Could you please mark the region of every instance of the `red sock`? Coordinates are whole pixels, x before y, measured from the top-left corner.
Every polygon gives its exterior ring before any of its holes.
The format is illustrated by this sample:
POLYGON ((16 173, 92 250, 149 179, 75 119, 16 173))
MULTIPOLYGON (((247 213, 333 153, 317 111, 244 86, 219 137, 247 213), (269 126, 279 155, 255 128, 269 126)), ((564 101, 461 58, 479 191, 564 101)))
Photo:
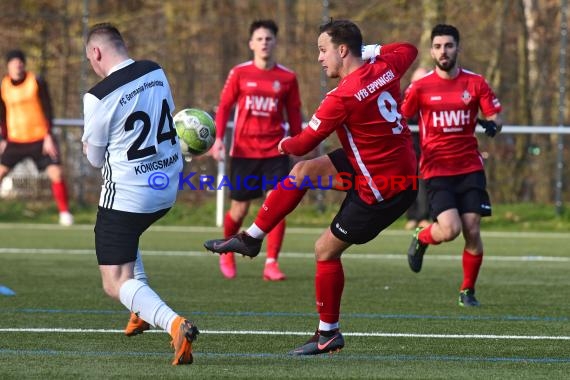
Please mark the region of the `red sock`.
POLYGON ((290 178, 287 178, 279 183, 276 187, 265 200, 256 217, 255 224, 263 231, 272 231, 279 222, 284 219, 286 215, 293 211, 299 203, 307 191, 306 187, 302 189, 297 188, 290 178))
POLYGON ((482 262, 483 258, 483 251, 481 254, 477 255, 472 254, 464 250, 462 260, 464 277, 463 275, 463 282, 460 290, 469 289, 475 289, 475 283, 477 279, 482 262))
POLYGON ((316 261, 315 287, 317 311, 318 311, 320 320, 327 323, 335 323, 339 321, 340 311, 340 306, 344 285, 344 275, 342 263, 340 259, 336 259, 325 261, 316 261))
POLYGON ((442 242, 435 241, 432 236, 431 231, 433 224, 430 224, 429 226, 423 229, 419 232, 418 237, 419 241, 425 244, 429 244, 436 245, 441 243, 442 242))
POLYGON ((242 223, 234 221, 231 217, 229 211, 225 214, 223 225, 224 231, 224 238, 227 238, 238 233, 242 223))
POLYGON ((286 224, 285 219, 283 219, 273 228, 267 236, 267 259, 273 259, 277 261, 284 237, 286 224))
POLYGON ((53 196, 57 205, 59 212, 65 212, 69 211, 68 196, 66 186, 64 181, 59 182, 52 182, 51 185, 53 196))

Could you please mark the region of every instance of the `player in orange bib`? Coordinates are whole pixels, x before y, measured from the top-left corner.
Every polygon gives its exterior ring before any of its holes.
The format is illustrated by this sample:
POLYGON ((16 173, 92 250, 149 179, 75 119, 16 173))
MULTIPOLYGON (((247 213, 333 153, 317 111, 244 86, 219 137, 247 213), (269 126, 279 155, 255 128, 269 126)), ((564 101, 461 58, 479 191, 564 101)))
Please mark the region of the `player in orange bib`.
POLYGON ((52 191, 59 211, 59 223, 66 226, 73 225, 73 217, 69 211, 68 198, 57 142, 51 132, 52 109, 46 82, 41 78, 26 70, 26 56, 21 50, 12 50, 6 54, 7 69, 8 73, 2 80, 0 87, 0 122, 2 138, 0 142, 0 181, 21 161, 28 157, 33 160, 38 170, 45 170, 51 182, 52 191))

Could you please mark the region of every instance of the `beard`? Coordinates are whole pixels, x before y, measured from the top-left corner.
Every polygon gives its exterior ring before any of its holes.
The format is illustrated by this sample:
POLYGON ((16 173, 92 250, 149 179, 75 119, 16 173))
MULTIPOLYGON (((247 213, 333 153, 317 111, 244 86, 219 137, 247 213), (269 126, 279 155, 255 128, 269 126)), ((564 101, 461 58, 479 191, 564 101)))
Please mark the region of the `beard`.
POLYGON ((442 63, 438 60, 434 60, 437 67, 443 71, 448 72, 452 70, 456 65, 456 61, 457 61, 456 57, 448 57, 448 58, 447 62, 443 63, 442 63))

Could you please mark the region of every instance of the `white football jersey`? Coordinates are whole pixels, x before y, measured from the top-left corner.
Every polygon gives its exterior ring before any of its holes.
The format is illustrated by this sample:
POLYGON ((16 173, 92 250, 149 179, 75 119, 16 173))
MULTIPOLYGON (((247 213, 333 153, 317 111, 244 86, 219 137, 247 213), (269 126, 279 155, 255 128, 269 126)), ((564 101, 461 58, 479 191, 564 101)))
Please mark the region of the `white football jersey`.
POLYGON ((157 63, 149 61, 134 61, 130 59, 113 68, 110 74, 86 93, 84 97, 84 133, 81 140, 89 146, 106 147, 104 163, 102 169, 103 182, 99 205, 104 208, 137 213, 152 213, 172 206, 176 199, 179 177, 183 164, 179 142, 174 127, 172 116, 174 104, 169 84, 163 70, 157 63))

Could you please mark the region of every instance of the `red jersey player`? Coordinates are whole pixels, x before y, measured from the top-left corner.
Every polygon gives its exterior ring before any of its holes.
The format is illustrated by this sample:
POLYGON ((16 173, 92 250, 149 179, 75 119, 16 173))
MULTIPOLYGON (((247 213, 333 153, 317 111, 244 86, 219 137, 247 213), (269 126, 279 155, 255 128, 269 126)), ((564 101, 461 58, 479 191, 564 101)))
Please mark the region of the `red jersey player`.
POLYGON ((465 242, 462 261, 464 275, 459 297, 459 306, 480 306, 475 295, 475 284, 483 258, 483 246, 480 234, 480 218, 491 215, 491 207, 486 187, 486 180, 482 160, 474 133, 477 121, 486 129, 486 134, 492 137, 501 129, 502 121, 500 116, 501 106, 495 95, 483 77, 459 67, 457 61, 460 39, 458 30, 454 26, 441 24, 434 27, 431 34, 431 55, 435 63, 435 69, 422 78, 412 83, 406 91, 402 110, 404 117, 411 117, 418 113, 421 144, 420 173, 426 181, 432 217, 435 221, 424 229, 417 228, 408 252, 408 261, 413 272, 421 271, 423 256, 428 245, 454 240, 463 231, 465 242), (479 109, 487 120, 476 119, 479 109))
POLYGON ((284 154, 303 155, 310 151, 335 131, 343 148, 313 159, 298 162, 289 174, 267 198, 254 223, 248 230, 230 238, 205 242, 206 249, 220 253, 231 251, 254 257, 258 255, 264 235, 297 206, 310 186, 347 190, 347 195, 329 228, 325 230, 315 244, 316 267, 315 286, 317 308, 320 320, 316 333, 308 342, 292 351, 292 355, 312 355, 338 351, 344 346, 344 339, 339 330, 340 306, 344 283, 344 277, 341 254, 353 244, 362 244, 371 240, 403 214, 416 198, 415 179, 417 165, 409 129, 400 112, 400 80, 415 59, 418 50, 408 43, 395 43, 382 46, 369 46, 362 52, 362 36, 358 27, 349 20, 335 20, 321 26, 318 39, 319 61, 328 78, 341 78, 337 87, 328 93, 312 117, 308 127, 296 136, 283 139, 277 148, 284 154), (372 58, 368 63, 362 58, 372 58), (354 185, 347 189, 347 182, 354 185))
MULTIPOLYGON (((288 112, 289 134, 293 136, 299 133, 302 127, 301 104, 297 79, 294 72, 275 62, 274 55, 278 27, 273 20, 258 20, 251 23, 249 46, 253 53, 253 60, 235 66, 230 72, 220 96, 220 102, 216 116, 216 141, 211 151, 214 158, 220 161, 226 155, 223 140, 231 109, 235 105, 233 141, 230 151, 232 159, 230 171, 230 190, 231 206, 224 219, 224 236, 229 237, 238 232, 249 209, 251 200, 262 196, 264 192, 268 192, 289 172, 290 166, 288 157, 280 155, 277 149, 278 142, 287 134, 284 111, 288 112)), ((269 234, 267 248, 267 257, 263 275, 264 279, 272 281, 284 280, 285 276, 280 270, 277 261, 285 230, 284 219, 269 234)), ((225 277, 230 279, 236 276, 235 260, 233 253, 220 256, 220 270, 225 277)))

